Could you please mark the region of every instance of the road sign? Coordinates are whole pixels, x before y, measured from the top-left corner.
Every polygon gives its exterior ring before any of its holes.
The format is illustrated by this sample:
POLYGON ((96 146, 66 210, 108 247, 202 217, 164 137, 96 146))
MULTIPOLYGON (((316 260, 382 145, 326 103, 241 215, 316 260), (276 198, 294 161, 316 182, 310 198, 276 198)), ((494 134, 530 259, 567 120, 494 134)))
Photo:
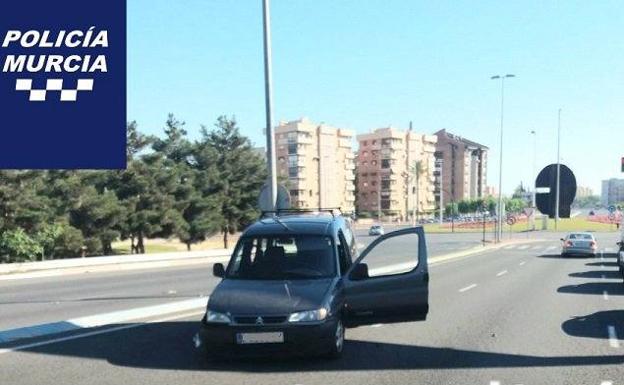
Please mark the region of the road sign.
MULTIPOLYGON (((276 209, 286 209, 290 208, 291 202, 290 195, 287 189, 282 185, 278 185, 276 209)), ((273 206, 270 201, 271 200, 267 183, 262 188, 258 200, 258 207, 263 211, 269 211, 273 210, 273 206)))
POLYGON ((608 211, 611 213, 614 213, 617 209, 615 205, 611 205, 608 207, 608 211))
MULTIPOLYGON (((543 169, 539 174, 535 182, 536 192, 536 203, 537 207, 541 213, 546 214, 551 218, 554 218, 558 187, 557 184, 557 164, 551 164, 543 169)), ((560 164, 560 180, 559 207, 558 209, 560 218, 569 218, 571 205, 575 197, 577 188, 576 179, 572 171, 566 165, 560 164)))
POLYGON ((535 210, 534 208, 528 207, 526 208, 524 208, 524 212, 527 217, 531 217, 534 214, 535 210))
POLYGON ((506 221, 507 224, 511 226, 515 224, 516 222, 516 218, 513 216, 509 216, 506 221))

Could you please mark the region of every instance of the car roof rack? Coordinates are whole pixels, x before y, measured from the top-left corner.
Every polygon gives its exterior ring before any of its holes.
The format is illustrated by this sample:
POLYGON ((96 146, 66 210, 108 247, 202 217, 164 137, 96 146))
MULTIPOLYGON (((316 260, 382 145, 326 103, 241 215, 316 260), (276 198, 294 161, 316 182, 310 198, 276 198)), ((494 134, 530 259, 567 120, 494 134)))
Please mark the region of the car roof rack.
POLYGON ((264 210, 261 214, 261 218, 269 217, 274 216, 282 216, 302 214, 309 213, 328 213, 334 217, 337 215, 342 215, 341 207, 330 207, 326 208, 294 208, 271 210, 264 210))

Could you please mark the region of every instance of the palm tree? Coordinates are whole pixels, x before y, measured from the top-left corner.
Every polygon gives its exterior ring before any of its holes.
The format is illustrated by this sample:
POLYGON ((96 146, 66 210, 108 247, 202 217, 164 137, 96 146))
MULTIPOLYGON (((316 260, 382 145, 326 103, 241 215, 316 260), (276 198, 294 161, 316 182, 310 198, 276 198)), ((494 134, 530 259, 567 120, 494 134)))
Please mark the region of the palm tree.
POLYGON ((414 226, 416 225, 417 217, 420 211, 419 207, 420 203, 419 196, 419 189, 420 185, 419 182, 421 174, 424 172, 423 163, 422 159, 414 162, 413 166, 409 167, 409 171, 413 176, 416 182, 416 203, 413 207, 413 212, 412 217, 414 226))

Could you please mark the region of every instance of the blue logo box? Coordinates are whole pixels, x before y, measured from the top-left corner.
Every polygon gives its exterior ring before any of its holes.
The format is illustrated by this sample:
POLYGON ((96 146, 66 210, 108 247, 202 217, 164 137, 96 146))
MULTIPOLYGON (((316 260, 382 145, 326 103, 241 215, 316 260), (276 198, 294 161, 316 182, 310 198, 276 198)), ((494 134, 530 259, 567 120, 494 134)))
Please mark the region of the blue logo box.
POLYGON ((126 167, 126 0, 36 0, 3 2, 0 14, 0 107, 3 116, 0 125, 0 169, 121 169, 126 167))

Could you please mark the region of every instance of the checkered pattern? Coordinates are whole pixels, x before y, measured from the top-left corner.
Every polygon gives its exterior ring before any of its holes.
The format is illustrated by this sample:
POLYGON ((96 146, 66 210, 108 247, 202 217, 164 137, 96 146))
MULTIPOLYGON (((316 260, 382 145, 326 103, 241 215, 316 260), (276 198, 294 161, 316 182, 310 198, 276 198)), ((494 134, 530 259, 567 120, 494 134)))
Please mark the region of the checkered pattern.
POLYGON ((77 97, 78 91, 92 91, 94 80, 92 79, 78 79, 76 89, 63 89, 63 79, 47 79, 46 85, 46 89, 32 89, 32 79, 16 79, 16 91, 29 91, 29 101, 46 101, 47 91, 60 91, 60 101, 76 101, 77 97))

